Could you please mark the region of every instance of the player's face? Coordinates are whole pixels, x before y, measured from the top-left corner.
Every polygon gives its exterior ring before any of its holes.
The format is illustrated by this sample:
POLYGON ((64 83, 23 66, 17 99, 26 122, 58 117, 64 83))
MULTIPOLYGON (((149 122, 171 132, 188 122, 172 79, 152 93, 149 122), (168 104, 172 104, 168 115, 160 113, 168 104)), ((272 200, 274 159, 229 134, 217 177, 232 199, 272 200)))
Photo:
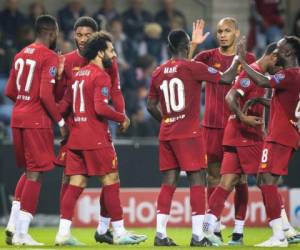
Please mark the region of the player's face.
POLYGON ((85 26, 81 26, 76 29, 74 33, 74 39, 77 47, 80 52, 84 49, 87 42, 89 38, 94 32, 92 28, 85 26))
POLYGON ((52 32, 51 31, 50 39, 50 43, 49 47, 51 50, 55 50, 56 48, 58 35, 59 33, 58 25, 55 30, 52 32))
POLYGON ((288 53, 287 42, 284 38, 280 40, 279 40, 277 44, 277 47, 275 51, 277 54, 277 61, 276 65, 279 66, 284 66, 284 65, 286 61, 286 54, 288 53))
POLYGON ((217 26, 217 39, 219 43, 220 47, 226 49, 231 47, 234 46, 235 43, 240 34, 239 30, 237 30, 233 22, 229 21, 221 21, 217 26))
POLYGON ((280 70, 282 68, 279 66, 277 66, 277 52, 275 51, 267 57, 269 57, 267 68, 267 71, 268 73, 273 75, 274 74, 280 70))
POLYGON ((110 68, 112 65, 113 60, 116 56, 116 54, 112 43, 110 42, 107 43, 108 47, 105 51, 104 54, 104 55, 102 59, 103 67, 106 68, 110 68))

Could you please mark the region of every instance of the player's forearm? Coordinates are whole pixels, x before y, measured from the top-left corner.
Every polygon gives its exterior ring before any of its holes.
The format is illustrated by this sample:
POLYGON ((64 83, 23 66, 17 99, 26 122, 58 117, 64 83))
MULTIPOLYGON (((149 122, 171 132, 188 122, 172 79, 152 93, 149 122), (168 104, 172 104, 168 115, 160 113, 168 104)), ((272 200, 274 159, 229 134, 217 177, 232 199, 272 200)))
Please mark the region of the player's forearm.
POLYGON ((61 115, 54 99, 52 86, 50 84, 42 83, 41 85, 40 96, 40 100, 47 112, 54 121, 58 123, 63 120, 63 119, 61 115))
POLYGON ((193 57, 197 48, 197 44, 193 43, 190 44, 190 48, 189 52, 188 57, 190 60, 194 58, 193 57))
POLYGON ((237 117, 239 119, 243 118, 244 114, 242 111, 238 102, 237 92, 232 90, 230 91, 229 91, 225 98, 227 104, 231 112, 233 112, 237 117))
POLYGON ((123 112, 119 112, 114 109, 107 104, 103 102, 96 102, 95 105, 95 110, 97 114, 98 115, 105 118, 106 119, 121 123, 122 122, 125 120, 125 115, 123 112))
POLYGON ((240 64, 238 60, 234 59, 232 62, 231 66, 222 74, 221 78, 220 83, 224 84, 231 85, 236 75, 238 68, 239 64, 240 64))
POLYGON ((256 103, 259 103, 268 108, 270 107, 270 105, 271 99, 270 99, 263 97, 256 97, 255 100, 256 103))
POLYGON ((120 89, 116 89, 118 90, 112 90, 111 96, 112 100, 113 107, 114 107, 116 111, 123 113, 125 112, 125 103, 124 98, 120 89))
POLYGON ((240 62, 241 63, 243 68, 254 82, 257 85, 261 87, 267 88, 271 88, 270 82, 268 78, 264 75, 256 71, 250 67, 244 59, 241 59, 240 62))
POLYGON ((159 122, 161 122, 162 118, 162 116, 161 112, 158 107, 157 104, 157 103, 150 99, 148 99, 147 104, 147 109, 148 111, 154 119, 155 119, 159 122))

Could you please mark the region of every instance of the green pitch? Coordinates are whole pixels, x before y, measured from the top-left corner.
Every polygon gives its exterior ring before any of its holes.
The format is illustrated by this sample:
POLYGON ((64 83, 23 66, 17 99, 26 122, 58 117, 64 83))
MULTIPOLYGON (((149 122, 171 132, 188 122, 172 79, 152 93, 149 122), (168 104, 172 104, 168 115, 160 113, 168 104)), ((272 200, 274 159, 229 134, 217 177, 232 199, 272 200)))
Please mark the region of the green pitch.
MULTIPOLYGON (((59 249, 65 249, 69 250, 74 249, 119 249, 123 250, 130 249, 154 249, 159 250, 163 249, 165 250, 170 248, 162 247, 153 247, 153 241, 155 230, 154 228, 138 229, 131 229, 136 232, 148 235, 148 240, 140 245, 128 246, 116 246, 104 244, 96 244, 93 238, 94 233, 94 229, 87 228, 79 229, 73 229, 73 235, 81 241, 88 245, 84 247, 55 247, 53 244, 57 228, 33 228, 29 231, 35 240, 46 243, 46 246, 40 247, 22 247, 6 246, 4 239, 4 228, 0 228, 0 250, 15 249, 59 249)), ((267 228, 247 228, 245 232, 245 246, 241 247, 221 247, 221 249, 254 249, 253 245, 261 242, 267 239, 271 234, 271 230, 267 228)), ((177 247, 173 247, 170 249, 191 249, 189 246, 191 235, 191 230, 188 228, 170 228, 168 231, 169 236, 174 239, 179 246, 177 247)), ((223 235, 225 242, 227 242, 231 233, 231 229, 227 229, 223 231, 223 235)), ((290 245, 289 249, 300 250, 300 244, 295 245, 290 245)), ((267 248, 270 249, 283 249, 281 248, 267 248)), ((210 247, 209 249, 219 249, 210 247)), ((263 248, 255 248, 259 250, 263 248)))

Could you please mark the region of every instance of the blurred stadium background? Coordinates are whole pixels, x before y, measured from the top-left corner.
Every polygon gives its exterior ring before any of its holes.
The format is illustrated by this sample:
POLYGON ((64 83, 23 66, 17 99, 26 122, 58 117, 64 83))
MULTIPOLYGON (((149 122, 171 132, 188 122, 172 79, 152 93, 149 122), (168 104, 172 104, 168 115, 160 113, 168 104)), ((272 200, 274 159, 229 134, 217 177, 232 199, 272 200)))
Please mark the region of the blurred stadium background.
MULTIPOLYGON (((300 9, 298 0, 262 0, 258 1, 242 0, 164 0, 113 0, 46 0, 42 1, 22 0, 0 0, 0 200, 0 224, 4 225, 10 208, 11 196, 20 173, 15 164, 9 126, 12 104, 3 95, 10 67, 14 54, 34 40, 33 25, 37 15, 47 13, 57 16, 61 31, 57 48, 64 53, 74 50, 72 31, 74 22, 79 16, 88 15, 95 17, 101 28, 112 32, 119 59, 121 85, 126 103, 126 111, 132 122, 132 126, 126 135, 118 135, 115 124, 110 124, 118 155, 122 187, 131 188, 123 190, 122 199, 127 224, 131 226, 154 226, 155 214, 155 201, 160 183, 160 175, 158 169, 158 159, 157 140, 158 124, 147 114, 145 103, 153 69, 167 58, 166 35, 171 28, 182 28, 191 33, 192 22, 198 18, 203 18, 206 22, 206 30, 212 32, 205 43, 200 46, 198 50, 213 48, 217 46, 215 38, 215 28, 219 19, 228 16, 236 17, 239 22, 242 35, 247 36, 249 49, 259 56, 266 42, 272 42, 274 38, 286 34, 300 35, 300 9), (261 8, 255 2, 272 3, 272 8, 261 8), (137 15, 133 14, 132 8, 139 10, 137 15)), ((47 175, 46 173, 38 210, 39 215, 34 220, 35 225, 56 225, 58 221, 58 197, 60 186, 61 169, 56 169, 47 175)), ((289 176, 282 180, 282 190, 294 225, 300 226, 300 153, 298 149, 291 164, 289 176)), ((76 211, 75 224, 79 226, 92 226, 97 222, 99 189, 89 189, 82 196, 76 211)), ((180 189, 173 204, 171 226, 190 226, 188 194, 185 178, 180 178, 180 189)), ((248 212, 248 224, 255 226, 267 226, 266 216, 258 189, 252 188, 248 212)), ((227 202, 222 222, 229 225, 233 222, 232 202, 227 202)), ((91 180, 89 187, 93 188, 97 187, 97 180, 91 180)), ((201 104, 204 109, 204 100, 201 104)), ((255 184, 250 178, 250 183, 255 184)))

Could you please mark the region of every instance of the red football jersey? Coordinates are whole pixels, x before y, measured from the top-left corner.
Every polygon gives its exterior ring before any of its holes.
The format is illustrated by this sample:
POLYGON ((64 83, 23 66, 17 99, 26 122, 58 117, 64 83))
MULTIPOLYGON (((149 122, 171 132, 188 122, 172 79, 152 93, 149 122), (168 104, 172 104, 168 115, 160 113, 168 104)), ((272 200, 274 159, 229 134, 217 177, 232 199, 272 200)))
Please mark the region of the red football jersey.
POLYGON ((57 122, 62 119, 54 99, 53 90, 57 70, 58 58, 56 53, 40 43, 34 43, 22 49, 15 57, 10 74, 6 90, 6 95, 14 101, 15 103, 12 115, 11 124, 12 127, 28 128, 52 128, 52 119, 57 122))
MULTIPOLYGON (((230 112, 226 103, 225 102, 225 97, 231 87, 230 85, 224 85, 218 84, 216 85, 210 82, 206 82, 205 89, 205 110, 203 120, 202 122, 203 126, 215 128, 225 128, 230 112)), ((230 56, 224 55, 220 53, 219 48, 215 48, 210 50, 204 51, 195 56, 194 60, 202 62, 209 66, 213 67, 222 72, 225 72, 230 66, 233 60, 234 56, 230 56)), ((255 56, 250 53, 246 53, 246 60, 248 64, 255 62, 255 56)))
MULTIPOLYGON (((75 50, 65 55, 65 63, 64 70, 62 78, 58 83, 56 90, 56 100, 59 101, 63 97, 67 84, 73 84, 72 79, 79 70, 84 66, 88 64, 87 60, 79 54, 78 50, 75 50)), ((120 85, 118 70, 118 66, 116 60, 113 60, 112 67, 106 70, 111 78, 112 88, 111 97, 113 104, 117 111, 124 112, 125 108, 124 98, 121 92, 120 85)))
POLYGON ((299 138, 300 140, 299 132, 297 126, 298 119, 300 118, 300 71, 299 67, 295 68, 290 68, 282 70, 277 73, 270 78, 271 87, 275 89, 272 99, 271 106, 271 111, 269 123, 269 131, 267 136, 265 140, 271 142, 276 142, 280 144, 292 147, 297 149, 299 145, 299 138))
MULTIPOLYGON (((223 141, 223 145, 234 146, 247 146, 262 142, 263 138, 262 126, 252 127, 246 125, 236 118, 235 114, 231 114, 226 125, 224 135, 223 141)), ((265 89, 257 86, 251 79, 245 71, 242 71, 239 75, 234 84, 232 88, 237 90, 241 96, 239 103, 241 108, 243 107, 247 100, 257 97, 263 97, 265 93, 265 89)), ((248 111, 248 115, 251 115, 261 117, 263 116, 263 105, 252 105, 248 111)), ((257 63, 254 63, 249 66, 262 74, 262 70, 257 63)))
POLYGON ((66 92, 60 104, 61 112, 65 112, 68 109, 72 109, 73 124, 72 125, 70 135, 68 139, 67 146, 72 149, 84 150, 88 150, 111 146, 111 141, 107 119, 116 121, 117 122, 122 122, 125 118, 124 114, 116 111, 109 106, 108 103, 111 91, 111 79, 107 73, 94 64, 89 64, 82 68, 75 74, 72 85, 68 85, 66 92))
POLYGON ((163 116, 162 123, 161 121, 159 140, 168 140, 193 137, 199 136, 200 132, 200 106, 201 84, 202 81, 208 81, 218 83, 220 80, 221 75, 219 71, 202 63, 198 62, 181 59, 170 60, 160 66, 153 72, 151 85, 150 88, 149 98, 154 99, 159 99, 163 116))

